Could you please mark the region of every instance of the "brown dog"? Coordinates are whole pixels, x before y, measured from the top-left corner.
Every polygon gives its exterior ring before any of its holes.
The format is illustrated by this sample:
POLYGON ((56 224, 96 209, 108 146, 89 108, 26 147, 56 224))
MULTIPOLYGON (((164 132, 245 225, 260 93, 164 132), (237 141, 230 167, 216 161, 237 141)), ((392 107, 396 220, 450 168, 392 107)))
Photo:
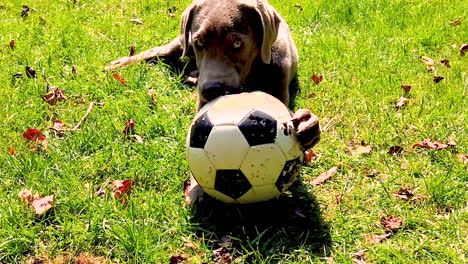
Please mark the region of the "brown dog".
MULTIPOLYGON (((296 77, 298 58, 297 50, 290 33, 288 26, 284 20, 266 0, 194 0, 182 15, 181 31, 179 36, 167 45, 153 48, 130 57, 123 57, 112 62, 105 69, 110 70, 142 60, 148 61, 157 58, 163 58, 173 61, 184 56, 194 56, 199 73, 198 82, 198 110, 209 101, 221 95, 243 91, 260 90, 275 96, 288 106, 290 98, 290 82, 296 77)), ((317 117, 306 109, 301 109, 295 112, 292 121, 296 129, 298 138, 306 150, 316 144, 320 138, 320 126, 317 117)))

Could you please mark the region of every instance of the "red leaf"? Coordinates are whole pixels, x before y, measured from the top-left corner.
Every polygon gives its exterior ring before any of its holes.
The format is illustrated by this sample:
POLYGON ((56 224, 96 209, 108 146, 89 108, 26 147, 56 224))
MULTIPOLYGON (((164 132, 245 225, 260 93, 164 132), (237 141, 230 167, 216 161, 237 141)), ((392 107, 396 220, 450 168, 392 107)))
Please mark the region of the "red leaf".
POLYGON ((64 127, 64 123, 59 120, 54 120, 53 123, 53 128, 57 130, 62 130, 66 129, 64 127))
POLYGON ((327 180, 337 171, 338 168, 339 167, 335 166, 333 167, 327 171, 322 173, 317 177, 311 181, 309 183, 313 185, 320 185, 324 183, 327 180))
POLYGON ((113 183, 113 189, 115 190, 113 194, 114 198, 119 198, 128 193, 131 191, 131 187, 133 183, 133 181, 131 180, 115 180, 113 183))
POLYGON ((120 83, 125 85, 126 83, 127 85, 127 82, 123 77, 116 73, 114 73, 112 74, 115 79, 119 81, 120 81, 120 83))
POLYGON ((399 100, 399 101, 395 103, 395 108, 398 109, 399 109, 406 105, 406 102, 410 101, 409 100, 409 99, 402 96, 399 100))
POLYGON ((133 119, 130 119, 125 123, 125 127, 123 131, 122 132, 122 133, 127 134, 129 134, 133 129, 135 125, 135 123, 133 119))
POLYGON ((67 99, 62 89, 51 86, 48 86, 49 93, 44 95, 42 95, 43 100, 51 105, 55 105, 58 101, 62 99, 65 100, 67 99))
POLYGON ((45 140, 45 137, 40 130, 29 128, 23 133, 23 137, 28 140, 40 143, 41 141, 45 140))
POLYGON ((304 161, 309 163, 313 163, 316 159, 318 155, 311 149, 309 149, 305 151, 304 156, 304 161))
POLYGON ((323 75, 320 75, 318 76, 314 74, 311 76, 311 80, 316 84, 321 84, 319 83, 323 82, 324 78, 323 75))
POLYGON ((441 150, 447 148, 449 145, 439 142, 435 141, 431 141, 430 138, 426 138, 423 142, 414 144, 413 147, 413 148, 417 147, 424 148, 429 148, 437 150, 441 150))
POLYGON ((11 147, 10 145, 9 150, 10 155, 14 156, 15 154, 15 149, 12 145, 11 147))
POLYGON ((34 209, 35 209, 36 215, 38 215, 42 214, 53 206, 54 199, 54 195, 50 195, 37 199, 33 200, 31 204, 34 209))
POLYGON ((463 44, 460 48, 460 54, 461 56, 465 56, 465 52, 467 52, 468 50, 468 44, 463 44))
POLYGON ((405 92, 406 93, 410 92, 410 91, 412 87, 411 85, 406 84, 402 84, 402 86, 401 86, 405 92))
POLYGON ((11 40, 9 44, 10 49, 13 50, 15 49, 15 40, 11 40))

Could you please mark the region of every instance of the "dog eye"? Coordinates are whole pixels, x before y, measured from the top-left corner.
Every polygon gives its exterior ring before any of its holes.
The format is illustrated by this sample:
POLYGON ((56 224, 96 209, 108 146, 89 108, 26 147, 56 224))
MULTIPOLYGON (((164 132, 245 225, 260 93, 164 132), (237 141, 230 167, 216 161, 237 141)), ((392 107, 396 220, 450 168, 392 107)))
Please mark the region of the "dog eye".
POLYGON ((242 43, 242 42, 238 40, 233 43, 233 48, 235 49, 239 49, 241 47, 242 43))
POLYGON ((204 44, 203 40, 199 39, 198 38, 195 42, 195 45, 199 48, 203 48, 204 44))

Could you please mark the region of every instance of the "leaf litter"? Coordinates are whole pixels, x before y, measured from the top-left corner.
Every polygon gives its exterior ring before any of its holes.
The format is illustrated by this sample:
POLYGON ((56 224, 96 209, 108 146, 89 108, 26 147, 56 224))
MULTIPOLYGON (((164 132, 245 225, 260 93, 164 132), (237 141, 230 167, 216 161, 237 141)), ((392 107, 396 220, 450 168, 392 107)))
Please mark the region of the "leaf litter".
POLYGON ((332 168, 327 171, 322 173, 317 177, 309 182, 312 185, 320 185, 327 181, 338 169, 338 167, 337 166, 333 166, 332 168))
POLYGON ((18 194, 18 196, 22 199, 25 204, 30 205, 32 206, 35 211, 35 215, 40 215, 47 211, 48 210, 53 207, 55 196, 54 194, 45 196, 44 197, 40 197, 40 195, 37 191, 34 195, 32 195, 32 191, 29 189, 22 189, 18 194))

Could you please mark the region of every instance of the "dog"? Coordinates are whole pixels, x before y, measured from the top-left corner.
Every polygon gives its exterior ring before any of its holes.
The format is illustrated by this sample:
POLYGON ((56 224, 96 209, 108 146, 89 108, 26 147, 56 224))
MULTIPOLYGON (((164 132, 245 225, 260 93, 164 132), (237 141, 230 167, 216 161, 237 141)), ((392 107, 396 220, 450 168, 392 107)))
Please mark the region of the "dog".
MULTIPOLYGON (((278 12, 265 0, 194 0, 188 8, 183 12, 180 31, 180 35, 168 44, 150 49, 133 56, 123 57, 113 61, 105 69, 110 70, 135 63, 142 60, 165 59, 170 62, 176 61, 181 57, 194 57, 198 71, 198 94, 197 111, 204 105, 218 96, 246 91, 259 90, 270 94, 282 101, 285 105, 289 105, 293 79, 297 77, 298 53, 287 24, 278 12)), ((321 130, 318 118, 307 109, 299 109, 293 114, 292 123, 296 130, 297 137, 305 150, 315 145, 320 139, 321 130)))

